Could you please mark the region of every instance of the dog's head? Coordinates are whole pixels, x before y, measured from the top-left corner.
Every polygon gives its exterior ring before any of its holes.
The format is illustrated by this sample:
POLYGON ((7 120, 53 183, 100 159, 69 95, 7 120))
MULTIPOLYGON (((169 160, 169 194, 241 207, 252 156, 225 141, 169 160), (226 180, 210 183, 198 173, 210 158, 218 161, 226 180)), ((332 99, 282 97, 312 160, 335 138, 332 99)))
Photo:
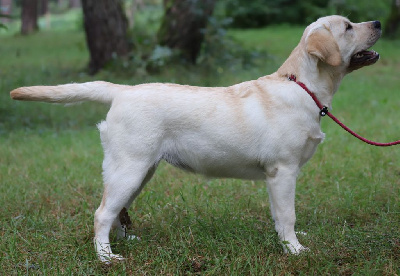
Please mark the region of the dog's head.
POLYGON ((381 25, 379 21, 374 21, 358 23, 353 23, 344 17, 335 15, 321 18, 306 28, 302 39, 305 44, 307 53, 312 56, 333 67, 346 68, 348 72, 373 64, 379 59, 379 54, 372 50, 367 50, 374 45, 381 35, 381 25))

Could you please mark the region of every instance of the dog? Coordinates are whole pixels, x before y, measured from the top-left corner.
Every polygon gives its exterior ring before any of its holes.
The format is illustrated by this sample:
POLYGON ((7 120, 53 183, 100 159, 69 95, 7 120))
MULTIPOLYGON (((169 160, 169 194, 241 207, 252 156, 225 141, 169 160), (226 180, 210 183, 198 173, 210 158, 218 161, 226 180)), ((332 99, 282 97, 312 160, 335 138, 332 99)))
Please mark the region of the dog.
POLYGON ((103 197, 94 219, 94 244, 99 259, 104 262, 123 259, 121 255, 113 254, 110 246, 109 233, 113 225, 117 228, 117 237, 136 238, 128 235, 122 221, 127 209, 153 175, 160 161, 164 160, 177 167, 187 171, 213 177, 224 177, 257 180, 266 180, 269 195, 270 207, 276 231, 286 253, 298 254, 307 249, 298 241, 295 231, 295 193, 296 179, 300 169, 312 156, 324 137, 320 127, 319 109, 311 97, 298 85, 287 77, 294 76, 311 90, 324 106, 331 107, 332 99, 345 75, 357 69, 374 63, 380 58, 378 53, 368 50, 381 37, 381 24, 378 20, 353 24, 345 17, 334 15, 321 18, 307 27, 298 45, 279 69, 273 74, 227 87, 196 87, 184 85, 157 83, 142 84, 133 86, 119 85, 101 81, 53 86, 41 86, 23 87, 14 90, 10 93, 13 100, 38 101, 57 103, 72 103, 84 101, 94 101, 112 104, 105 121, 98 124, 104 155, 103 167, 104 189, 103 197))

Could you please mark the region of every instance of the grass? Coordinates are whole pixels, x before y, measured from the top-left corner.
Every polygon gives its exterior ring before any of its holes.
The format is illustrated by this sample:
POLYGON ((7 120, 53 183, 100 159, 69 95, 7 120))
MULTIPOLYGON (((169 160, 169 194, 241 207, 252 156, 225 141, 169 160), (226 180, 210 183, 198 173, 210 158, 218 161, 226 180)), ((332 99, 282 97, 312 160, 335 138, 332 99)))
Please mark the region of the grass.
MULTIPOLYGON (((323 119, 322 128, 327 135, 325 140, 299 177, 296 200, 297 216, 297 230, 308 232, 299 239, 312 250, 300 256, 284 256, 278 242, 269 213, 267 191, 264 183, 229 179, 207 179, 201 176, 185 173, 165 164, 161 165, 154 178, 145 188, 129 211, 133 221, 134 233, 142 237, 142 242, 115 242, 112 249, 128 258, 125 262, 106 267, 97 261, 93 249, 93 214, 100 202, 102 190, 101 167, 102 152, 95 124, 105 117, 108 107, 90 103, 69 107, 38 103, 14 102, 9 99, 9 90, 26 85, 80 82, 98 79, 131 84, 153 81, 170 81, 200 85, 228 85, 270 73, 279 66, 300 38, 303 27, 278 26, 271 28, 243 31, 238 29, 229 33, 247 47, 267 50, 273 57, 254 70, 203 76, 198 68, 172 68, 154 75, 127 75, 105 70, 94 78, 84 74, 84 67, 88 59, 83 33, 75 28, 46 30, 29 37, 21 37, 10 32, 1 35, 0 90, 0 269, 3 275, 56 275, 60 274, 91 275, 194 275, 353 275, 399 275, 400 269, 400 147, 377 148, 366 145, 350 136, 328 119, 323 119)), ((398 72, 400 68, 400 41, 380 40, 374 49, 383 55, 377 64, 353 73, 344 80, 334 100, 334 114, 358 132, 372 139, 383 141, 399 139, 398 108, 400 104, 398 72)))

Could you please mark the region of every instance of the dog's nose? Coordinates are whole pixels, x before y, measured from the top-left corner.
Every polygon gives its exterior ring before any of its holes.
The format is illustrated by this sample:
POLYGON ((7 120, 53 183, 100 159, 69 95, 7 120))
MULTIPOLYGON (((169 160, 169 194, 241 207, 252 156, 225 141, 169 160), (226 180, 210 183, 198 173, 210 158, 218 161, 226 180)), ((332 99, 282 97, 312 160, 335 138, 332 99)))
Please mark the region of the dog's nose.
POLYGON ((381 22, 379 21, 374 21, 373 23, 373 27, 377 29, 381 29, 381 22))

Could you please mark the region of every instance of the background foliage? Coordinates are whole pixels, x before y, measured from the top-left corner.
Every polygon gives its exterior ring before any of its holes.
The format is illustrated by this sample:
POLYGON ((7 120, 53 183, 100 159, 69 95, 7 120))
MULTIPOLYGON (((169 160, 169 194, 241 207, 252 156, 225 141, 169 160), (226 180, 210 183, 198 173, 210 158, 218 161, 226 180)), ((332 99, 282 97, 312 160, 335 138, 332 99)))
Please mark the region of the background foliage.
POLYGON ((298 0, 254 0, 250 1, 244 0, 225 0, 221 3, 223 6, 227 16, 233 18, 232 26, 239 28, 250 28, 266 26, 272 24, 308 24, 314 21, 319 17, 331 14, 337 14, 349 17, 352 21, 357 22, 381 19, 387 18, 390 8, 391 0, 373 1, 343 0, 310 0, 306 1, 298 0))

